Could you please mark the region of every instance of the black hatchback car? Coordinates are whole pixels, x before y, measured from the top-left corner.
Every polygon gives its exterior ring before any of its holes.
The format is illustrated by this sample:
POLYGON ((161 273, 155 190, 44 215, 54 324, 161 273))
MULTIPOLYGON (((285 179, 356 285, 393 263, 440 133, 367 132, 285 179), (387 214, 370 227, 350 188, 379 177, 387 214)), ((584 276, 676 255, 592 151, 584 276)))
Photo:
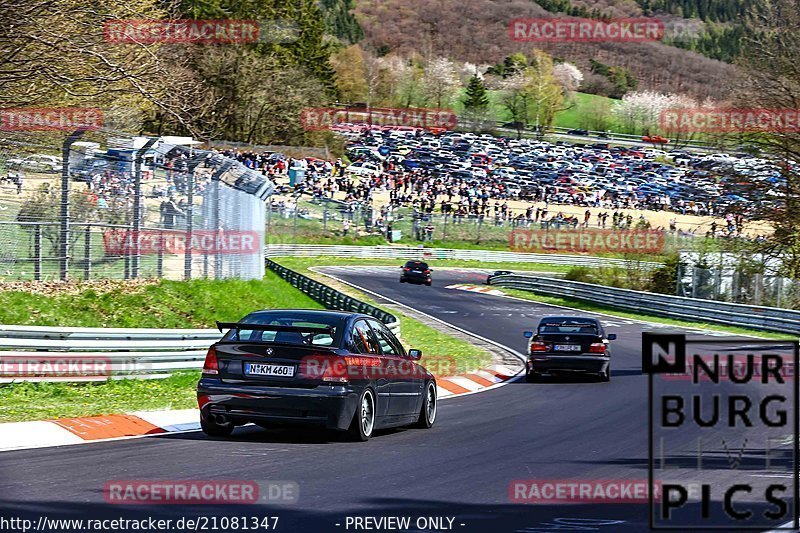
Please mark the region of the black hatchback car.
POLYGON ((431 286, 432 282, 431 275, 432 270, 426 262, 410 260, 406 262, 404 266, 402 266, 402 272, 400 276, 400 282, 402 283, 406 282, 431 286))
POLYGON ((407 425, 430 429, 435 420, 437 408, 437 388, 434 376, 417 362, 423 354, 420 350, 406 350, 390 330, 373 316, 339 311, 303 310, 266 310, 253 312, 236 323, 217 323, 220 330, 228 330, 222 338, 209 348, 197 389, 202 431, 211 436, 227 436, 239 425, 254 423, 266 428, 287 424, 315 425, 348 433, 353 440, 367 441, 375 429, 407 425))
POLYGON ((527 331, 523 334, 530 339, 529 354, 526 366, 526 381, 531 382, 537 381, 542 374, 554 374, 577 373, 596 375, 601 381, 609 382, 611 374, 611 351, 609 342, 616 339, 616 334, 607 334, 598 319, 580 316, 547 316, 542 318, 535 332, 527 331))

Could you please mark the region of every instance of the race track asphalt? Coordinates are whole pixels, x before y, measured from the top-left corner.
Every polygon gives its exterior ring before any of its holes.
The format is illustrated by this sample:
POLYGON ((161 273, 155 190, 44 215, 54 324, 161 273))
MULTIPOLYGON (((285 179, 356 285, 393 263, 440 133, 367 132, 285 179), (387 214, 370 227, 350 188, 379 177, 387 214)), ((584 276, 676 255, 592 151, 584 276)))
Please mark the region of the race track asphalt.
MULTIPOLYGON (((580 379, 557 379, 531 385, 519 380, 483 393, 441 400, 436 426, 430 430, 407 429, 379 432, 367 444, 342 442, 313 430, 240 428, 229 439, 213 439, 196 432, 66 447, 0 453, 0 517, 142 518, 149 517, 177 520, 181 517, 240 516, 279 516, 278 531, 306 532, 366 531, 346 525, 348 517, 412 517, 411 531, 441 531, 449 529, 413 527, 417 517, 453 517, 451 530, 468 532, 543 531, 649 531, 647 502, 612 503, 597 501, 569 504, 522 504, 513 502, 509 490, 515 480, 616 480, 642 483, 648 480, 648 413, 647 378, 641 371, 641 332, 678 330, 631 320, 601 317, 609 332, 619 335, 614 343, 612 381, 606 384, 580 379), (162 505, 138 506, 106 504, 102 492, 107 481, 128 480, 224 479, 290 481, 299 484, 299 501, 284 505, 162 505)), ((533 327, 540 316, 571 312, 542 304, 444 288, 455 283, 482 283, 484 276, 464 271, 436 271, 433 287, 398 284, 399 269, 326 267, 325 272, 521 352, 526 349, 522 331, 533 327)), ((724 460, 720 443, 708 443, 706 451, 711 458, 700 472, 683 465, 676 472, 715 486, 762 475, 762 467, 731 469, 724 460)), ((697 440, 697 432, 688 427, 670 444, 685 451, 697 440)), ((719 501, 712 502, 712 523, 723 524, 724 517, 717 518, 719 501)), ((677 460, 690 461, 688 457, 676 453, 677 460)), ((727 441, 738 450, 741 441, 727 441)))

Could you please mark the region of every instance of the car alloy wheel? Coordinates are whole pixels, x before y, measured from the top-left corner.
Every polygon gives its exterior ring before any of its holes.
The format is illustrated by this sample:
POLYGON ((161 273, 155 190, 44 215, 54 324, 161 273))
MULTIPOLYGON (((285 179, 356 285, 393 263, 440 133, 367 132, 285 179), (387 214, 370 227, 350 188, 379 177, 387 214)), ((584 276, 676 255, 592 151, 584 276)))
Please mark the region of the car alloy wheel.
POLYGON ((363 435, 369 438, 373 430, 375 418, 374 400, 370 391, 366 391, 362 398, 360 410, 360 422, 363 435))
POLYGON ((420 411, 418 419, 414 427, 426 429, 431 428, 435 422, 437 411, 437 393, 435 383, 430 382, 427 387, 424 400, 420 411))
POLYGON ((426 416, 429 424, 433 425, 436 417, 437 409, 437 404, 436 393, 435 388, 433 384, 429 384, 428 389, 426 396, 426 416))

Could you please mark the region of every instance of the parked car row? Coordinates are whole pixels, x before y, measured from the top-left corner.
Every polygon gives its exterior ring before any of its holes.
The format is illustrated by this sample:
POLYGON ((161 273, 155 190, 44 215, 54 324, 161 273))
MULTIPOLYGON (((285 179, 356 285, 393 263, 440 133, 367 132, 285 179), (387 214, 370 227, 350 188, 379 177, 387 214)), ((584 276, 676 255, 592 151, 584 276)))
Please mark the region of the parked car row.
POLYGON ((508 198, 533 199, 546 187, 550 201, 585 204, 607 198, 649 201, 667 209, 692 202, 710 204, 718 211, 734 206, 746 211, 753 201, 774 199, 781 195, 785 182, 779 167, 769 160, 744 154, 704 154, 678 149, 667 151, 648 146, 630 147, 613 147, 603 142, 584 144, 561 142, 553 143, 529 139, 512 139, 467 133, 451 132, 436 136, 427 132, 386 129, 374 129, 366 131, 347 131, 348 142, 347 155, 355 162, 345 171, 362 176, 378 176, 391 163, 395 169, 405 170, 424 169, 435 175, 475 183, 486 182, 501 184, 508 198))

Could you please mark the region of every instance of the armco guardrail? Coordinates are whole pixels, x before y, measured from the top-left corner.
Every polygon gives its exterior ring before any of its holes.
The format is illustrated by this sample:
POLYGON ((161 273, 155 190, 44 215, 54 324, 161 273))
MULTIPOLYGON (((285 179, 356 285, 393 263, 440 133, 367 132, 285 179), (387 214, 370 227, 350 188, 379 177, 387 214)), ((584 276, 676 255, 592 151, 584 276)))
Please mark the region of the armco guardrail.
POLYGON ((491 285, 508 288, 520 289, 542 294, 588 301, 627 310, 656 315, 689 320, 738 326, 792 334, 800 334, 800 311, 785 309, 737 304, 710 300, 696 299, 616 288, 587 283, 523 275, 503 275, 491 278, 491 285))
POLYGON ((312 245, 300 244, 270 244, 265 246, 265 255, 269 257, 292 256, 328 256, 366 258, 417 259, 444 259, 469 260, 487 262, 516 262, 598 267, 605 266, 626 266, 632 263, 641 268, 648 269, 660 266, 656 262, 634 262, 623 259, 574 255, 524 253, 501 251, 433 248, 425 248, 387 245, 381 246, 312 245))
POLYGON ((373 316, 385 324, 395 333, 399 333, 399 322, 396 317, 369 304, 356 299, 304 275, 283 266, 267 258, 266 267, 272 270, 295 287, 329 309, 335 309, 363 313, 373 316))
POLYGON ((221 337, 220 331, 208 329, 84 328, 0 325, 0 383, 19 381, 92 381, 105 380, 113 376, 151 378, 165 377, 175 370, 201 368, 209 345, 221 337))

